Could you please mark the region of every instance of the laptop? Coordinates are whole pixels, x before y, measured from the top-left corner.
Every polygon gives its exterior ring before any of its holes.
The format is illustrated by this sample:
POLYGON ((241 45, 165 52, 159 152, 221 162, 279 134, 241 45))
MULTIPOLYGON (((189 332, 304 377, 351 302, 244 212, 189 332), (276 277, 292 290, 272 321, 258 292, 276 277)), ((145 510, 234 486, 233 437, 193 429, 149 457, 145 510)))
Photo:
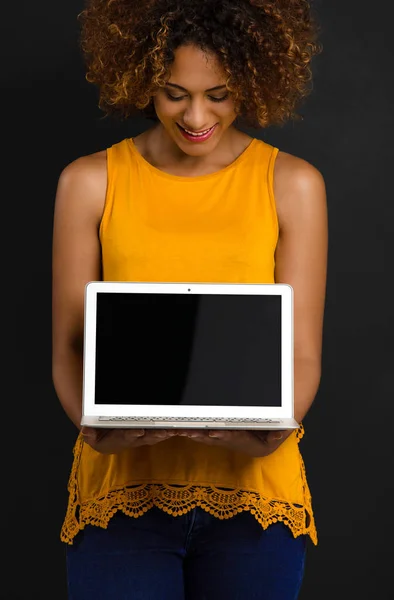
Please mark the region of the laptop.
POLYGON ((83 413, 81 425, 97 427, 255 429, 294 429, 300 427, 294 418, 293 377, 293 289, 284 284, 158 283, 95 281, 87 284, 85 290, 83 388, 83 413))

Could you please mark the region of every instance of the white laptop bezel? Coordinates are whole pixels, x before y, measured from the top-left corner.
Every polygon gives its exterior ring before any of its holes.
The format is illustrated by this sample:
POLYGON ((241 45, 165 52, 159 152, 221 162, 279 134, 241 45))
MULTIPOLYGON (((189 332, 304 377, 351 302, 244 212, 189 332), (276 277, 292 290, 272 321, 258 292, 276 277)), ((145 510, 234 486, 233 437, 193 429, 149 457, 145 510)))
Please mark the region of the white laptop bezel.
POLYGON ((228 284, 194 283, 154 283, 97 281, 88 283, 85 287, 83 391, 82 411, 84 417, 134 416, 139 417, 192 417, 235 418, 294 418, 294 400, 293 377, 294 362, 293 353, 293 288, 286 284, 228 284), (281 303, 282 311, 282 407, 245 407, 157 405, 94 405, 95 367, 96 317, 97 293, 121 293, 119 292, 140 293, 205 294, 247 294, 258 295, 262 293, 270 295, 279 295, 283 298, 281 303))

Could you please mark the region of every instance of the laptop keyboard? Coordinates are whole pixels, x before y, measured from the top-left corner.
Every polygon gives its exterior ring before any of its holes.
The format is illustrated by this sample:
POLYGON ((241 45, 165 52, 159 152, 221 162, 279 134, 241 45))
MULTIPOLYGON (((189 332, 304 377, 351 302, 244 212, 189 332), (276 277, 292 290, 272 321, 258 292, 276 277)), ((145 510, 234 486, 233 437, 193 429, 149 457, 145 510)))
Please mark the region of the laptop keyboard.
POLYGON ((213 417, 154 417, 156 418, 148 417, 122 416, 106 417, 102 416, 97 419, 104 422, 153 422, 158 421, 162 423, 169 422, 167 423, 180 422, 204 422, 243 423, 255 423, 278 424, 282 423, 282 419, 256 418, 227 418, 223 417, 219 418, 213 417))

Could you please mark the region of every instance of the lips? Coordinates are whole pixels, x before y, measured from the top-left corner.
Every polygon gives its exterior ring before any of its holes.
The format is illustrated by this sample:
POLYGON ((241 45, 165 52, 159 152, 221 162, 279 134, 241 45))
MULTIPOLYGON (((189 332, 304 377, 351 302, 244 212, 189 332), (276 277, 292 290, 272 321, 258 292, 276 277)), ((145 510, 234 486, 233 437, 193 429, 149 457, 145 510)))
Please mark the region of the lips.
POLYGON ((189 141, 194 142, 203 142, 207 140, 212 136, 216 129, 218 124, 215 124, 214 126, 199 133, 193 132, 184 128, 177 123, 176 123, 182 136, 189 141))
POLYGON ((197 132, 189 130, 188 129, 183 127, 178 124, 181 129, 183 129, 187 133, 191 135, 193 135, 197 137, 199 136, 208 134, 215 126, 215 125, 210 128, 197 132))

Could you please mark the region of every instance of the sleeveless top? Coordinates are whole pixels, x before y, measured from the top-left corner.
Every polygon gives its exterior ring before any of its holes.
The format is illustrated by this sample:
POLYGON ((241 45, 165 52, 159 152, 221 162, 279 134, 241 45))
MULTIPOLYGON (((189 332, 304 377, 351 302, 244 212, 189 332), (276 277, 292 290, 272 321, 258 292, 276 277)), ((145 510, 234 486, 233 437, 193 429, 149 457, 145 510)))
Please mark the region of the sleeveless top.
MULTIPOLYGON (((278 149, 255 138, 233 163, 215 173, 191 177, 168 174, 151 165, 138 151, 132 139, 125 139, 107 149, 108 184, 104 209, 99 231, 102 253, 102 279, 113 281, 255 283, 274 283, 274 257, 279 231, 273 188, 273 171, 278 149)), ((91 448, 79 434, 74 447, 74 458, 68 485, 69 499, 61 534, 61 541, 71 544, 79 531, 89 524, 106 528, 111 517, 119 510, 131 517, 138 517, 154 506, 174 516, 181 515, 198 506, 220 519, 226 519, 248 510, 264 528, 278 521, 285 523, 296 537, 306 533, 316 545, 317 535, 303 460, 298 445, 303 433, 303 425, 293 432, 274 453, 266 457, 255 458, 223 448, 205 445, 183 437, 174 437, 154 445, 129 449, 115 455, 103 455, 91 448)))

